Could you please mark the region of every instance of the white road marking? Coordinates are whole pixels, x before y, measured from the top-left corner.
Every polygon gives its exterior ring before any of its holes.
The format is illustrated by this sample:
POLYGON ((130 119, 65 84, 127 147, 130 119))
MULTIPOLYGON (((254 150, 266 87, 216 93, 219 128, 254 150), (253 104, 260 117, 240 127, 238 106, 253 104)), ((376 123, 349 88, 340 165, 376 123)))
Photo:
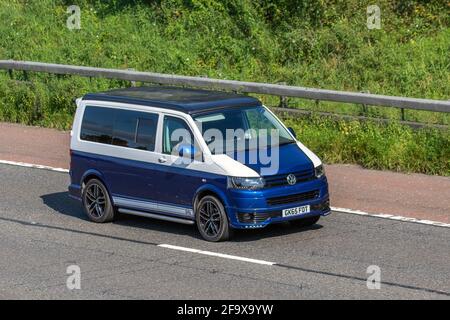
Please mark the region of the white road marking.
POLYGON ((43 165, 33 164, 21 162, 10 161, 4 160, 0 160, 0 164, 4 164, 18 166, 23 167, 40 169, 53 171, 67 173, 70 171, 68 169, 58 168, 51 167, 43 165))
POLYGON ((235 260, 252 263, 257 264, 273 266, 277 263, 273 262, 268 261, 249 258, 225 254, 218 253, 214 252, 206 251, 195 249, 184 247, 177 246, 166 244, 160 244, 156 246, 170 249, 187 252, 211 256, 228 259, 235 260))
MULTIPOLYGON (((349 214, 353 214, 363 216, 367 216, 386 219, 408 222, 434 226, 445 227, 450 228, 450 224, 445 223, 436 221, 426 220, 419 219, 401 216, 388 214, 378 213, 370 213, 358 210, 343 208, 335 207, 331 207, 331 210, 336 212, 349 214)), ((0 160, 0 164, 4 164, 18 166, 23 167, 40 169, 53 171, 57 172, 68 173, 69 171, 68 169, 58 168, 42 165, 19 162, 4 160, 0 160)))
POLYGON ((379 218, 394 220, 406 222, 410 222, 415 223, 435 226, 444 227, 450 228, 450 224, 445 223, 436 221, 418 219, 414 218, 394 215, 389 214, 377 213, 368 213, 363 211, 350 209, 345 208, 331 207, 331 210, 337 212, 342 213, 353 214, 363 216, 368 216, 372 217, 379 218))

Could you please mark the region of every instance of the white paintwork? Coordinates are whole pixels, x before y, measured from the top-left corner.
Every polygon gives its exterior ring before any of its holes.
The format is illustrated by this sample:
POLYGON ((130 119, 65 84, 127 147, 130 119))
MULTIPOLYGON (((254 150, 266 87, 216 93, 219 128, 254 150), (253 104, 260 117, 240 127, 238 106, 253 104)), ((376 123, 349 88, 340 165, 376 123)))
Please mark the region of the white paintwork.
MULTIPOLYGON (((71 136, 71 149, 84 152, 139 161, 154 163, 159 163, 158 160, 163 156, 167 161, 161 165, 173 166, 177 166, 179 162, 179 157, 168 155, 162 153, 162 136, 163 116, 166 115, 182 118, 188 124, 204 157, 204 161, 196 161, 186 164, 181 164, 184 168, 221 175, 240 177, 259 177, 258 173, 252 169, 226 155, 212 155, 199 129, 191 116, 183 112, 163 108, 143 106, 124 103, 89 100, 81 100, 77 99, 77 108, 71 136), (158 114, 159 118, 155 144, 155 151, 153 152, 87 141, 80 140, 80 129, 83 116, 86 105, 93 106, 123 109, 158 114)), ((296 140, 299 147, 313 163, 315 167, 323 163, 317 156, 300 142, 296 140)), ((281 121, 275 114, 265 107, 282 125, 287 130, 288 130, 281 121)))
POLYGON ((247 166, 235 160, 227 155, 221 154, 211 155, 212 162, 221 167, 224 171, 228 173, 229 176, 240 177, 256 177, 256 178, 260 177, 258 173, 254 170, 247 166))
POLYGON ((76 100, 76 106, 78 107, 80 104, 82 100, 82 97, 78 98, 76 100))
POLYGON ((322 161, 310 150, 299 141, 297 139, 297 144, 298 146, 312 162, 315 168, 321 165, 322 163, 322 161))
POLYGON ((143 106, 113 102, 95 101, 86 100, 79 103, 77 109, 73 126, 73 134, 71 138, 71 149, 78 151, 132 160, 159 164, 169 166, 178 166, 189 169, 221 175, 229 176, 250 177, 259 177, 259 175, 253 170, 226 155, 212 155, 192 117, 185 113, 174 110, 154 107, 143 106), (124 109, 150 113, 159 114, 159 118, 154 152, 92 142, 88 141, 84 141, 80 139, 81 123, 86 105, 92 106, 124 109), (195 161, 185 164, 181 163, 179 157, 162 153, 162 128, 163 124, 162 117, 166 115, 184 119, 193 133, 197 143, 204 155, 204 161, 195 161), (166 163, 159 163, 157 160, 163 157, 166 159, 166 163))

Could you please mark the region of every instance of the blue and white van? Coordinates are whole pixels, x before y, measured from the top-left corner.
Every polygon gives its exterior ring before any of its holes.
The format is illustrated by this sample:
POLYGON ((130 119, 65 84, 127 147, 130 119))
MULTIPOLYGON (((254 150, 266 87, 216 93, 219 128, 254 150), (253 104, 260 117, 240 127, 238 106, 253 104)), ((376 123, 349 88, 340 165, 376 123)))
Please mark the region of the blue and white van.
POLYGON ((77 100, 77 109, 71 136, 70 196, 80 201, 86 214, 92 221, 101 223, 112 221, 118 213, 130 214, 187 224, 196 224, 201 236, 208 241, 221 241, 229 238, 233 229, 249 229, 262 228, 272 223, 289 221, 298 226, 314 225, 320 217, 330 213, 328 186, 322 163, 318 157, 297 140, 292 129, 286 128, 278 118, 257 99, 244 95, 213 91, 159 86, 155 87, 136 87, 89 94, 77 100))

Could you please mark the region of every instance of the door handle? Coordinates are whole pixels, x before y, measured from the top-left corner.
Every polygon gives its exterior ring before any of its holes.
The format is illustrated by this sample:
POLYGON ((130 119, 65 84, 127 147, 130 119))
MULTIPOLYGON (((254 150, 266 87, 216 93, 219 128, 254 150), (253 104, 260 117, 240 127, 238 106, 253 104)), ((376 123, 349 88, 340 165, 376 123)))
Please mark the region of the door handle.
POLYGON ((163 163, 167 162, 167 158, 163 157, 162 157, 158 159, 159 163, 163 163))

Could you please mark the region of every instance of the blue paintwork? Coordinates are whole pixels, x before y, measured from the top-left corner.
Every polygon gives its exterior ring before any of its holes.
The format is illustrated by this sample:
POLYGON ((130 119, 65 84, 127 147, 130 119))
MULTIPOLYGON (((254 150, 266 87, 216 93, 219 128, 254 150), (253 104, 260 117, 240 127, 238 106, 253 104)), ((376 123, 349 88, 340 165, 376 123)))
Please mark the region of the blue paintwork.
MULTIPOLYGON (((103 181, 112 197, 121 197, 143 201, 148 201, 188 208, 192 208, 197 195, 205 191, 210 191, 217 195, 222 201, 229 217, 230 225, 234 228, 259 228, 264 227, 271 223, 275 223, 298 218, 300 217, 280 218, 271 218, 262 223, 256 224, 250 224, 240 223, 237 218, 237 213, 262 213, 270 211, 276 211, 301 205, 320 203, 329 198, 327 181, 325 177, 304 182, 291 186, 287 185, 263 189, 256 191, 227 189, 227 177, 219 175, 187 169, 181 166, 168 166, 87 153, 83 152, 72 151, 71 168, 70 172, 71 182, 69 189, 71 197, 80 200, 81 185, 85 178, 93 175, 103 181), (320 197, 312 201, 274 206, 269 206, 266 202, 266 198, 306 192, 320 189, 320 197)), ((280 151, 282 164, 280 173, 286 173, 301 170, 312 165, 308 158, 300 155, 301 150, 294 144, 282 147, 280 151), (289 152, 293 153, 295 157, 287 157, 289 152)), ((328 213, 314 211, 307 215, 324 215, 328 213)))
MULTIPOLYGON (((196 197, 204 191, 212 192, 220 198, 228 214, 230 225, 235 228, 260 228, 272 223, 301 218, 297 216, 286 218, 271 218, 260 224, 240 223, 237 218, 237 213, 265 213, 308 204, 312 205, 325 202, 329 197, 326 177, 319 179, 313 178, 313 163, 294 142, 278 148, 280 163, 276 166, 278 170, 270 173, 262 172, 262 168, 271 166, 262 162, 260 157, 256 163, 251 163, 249 155, 253 151, 244 151, 229 155, 264 176, 273 175, 281 175, 303 171, 311 172, 311 177, 292 186, 286 185, 274 186, 256 191, 227 189, 227 176, 187 169, 182 165, 167 165, 94 154, 72 150, 69 193, 71 197, 81 200, 81 187, 85 177, 94 176, 103 181, 111 197, 170 205, 182 208, 193 209, 196 197), (320 195, 314 201, 293 203, 275 206, 267 205, 266 198, 307 192, 319 189, 320 195)), ((82 100, 110 101, 176 110, 192 115, 225 108, 241 108, 247 106, 261 106, 261 102, 255 98, 237 94, 214 91, 156 86, 158 87, 137 87, 85 95, 82 100)), ((314 211, 307 215, 327 215, 322 211, 314 211)), ((182 151, 184 155, 195 152, 184 147, 182 151)), ((268 155, 276 150, 268 148, 268 155)))
POLYGON ((255 213, 255 214, 281 210, 304 205, 312 205, 321 203, 329 199, 328 184, 325 176, 320 179, 316 179, 296 184, 292 186, 288 185, 258 190, 259 191, 239 190, 234 190, 228 189, 227 197, 232 200, 231 204, 227 209, 232 227, 237 228, 259 228, 267 226, 268 224, 302 218, 308 216, 325 215, 329 212, 311 211, 308 215, 300 216, 295 216, 287 218, 271 218, 262 223, 249 225, 241 223, 237 220, 237 213, 255 213), (312 201, 297 202, 280 205, 268 205, 266 201, 267 198, 283 196, 311 191, 319 189, 319 197, 312 201))
MULTIPOLYGON (((273 148, 268 148, 264 152, 267 156, 271 156, 273 153, 278 152, 279 165, 274 168, 276 170, 267 174, 266 172, 264 175, 288 174, 294 172, 307 169, 313 169, 314 167, 311 161, 301 150, 296 143, 290 143, 273 148)), ((262 168, 269 168, 271 165, 263 164, 259 155, 256 159, 256 163, 251 163, 250 158, 250 153, 253 152, 257 154, 260 151, 250 150, 233 153, 234 154, 227 154, 234 159, 246 165, 260 174, 262 168), (243 162, 239 159, 245 160, 243 162)))
POLYGON ((225 184, 225 188, 212 184, 208 181, 198 189, 195 196, 193 200, 193 205, 199 194, 200 196, 203 192, 207 192, 207 191, 211 192, 217 196, 222 202, 225 208, 228 208, 233 206, 233 204, 228 196, 226 185, 226 179, 224 176, 223 183, 225 184))
POLYGON ((76 151, 72 151, 71 168, 70 172, 71 180, 71 184, 69 187, 70 194, 75 198, 80 198, 80 187, 86 177, 90 175, 94 175, 100 179, 106 186, 111 196, 116 197, 122 197, 139 200, 157 202, 181 206, 186 206, 192 208, 192 203, 197 191, 205 184, 202 179, 206 179, 207 183, 217 189, 226 189, 226 177, 218 175, 187 169, 180 165, 169 166, 94 154, 76 151))

